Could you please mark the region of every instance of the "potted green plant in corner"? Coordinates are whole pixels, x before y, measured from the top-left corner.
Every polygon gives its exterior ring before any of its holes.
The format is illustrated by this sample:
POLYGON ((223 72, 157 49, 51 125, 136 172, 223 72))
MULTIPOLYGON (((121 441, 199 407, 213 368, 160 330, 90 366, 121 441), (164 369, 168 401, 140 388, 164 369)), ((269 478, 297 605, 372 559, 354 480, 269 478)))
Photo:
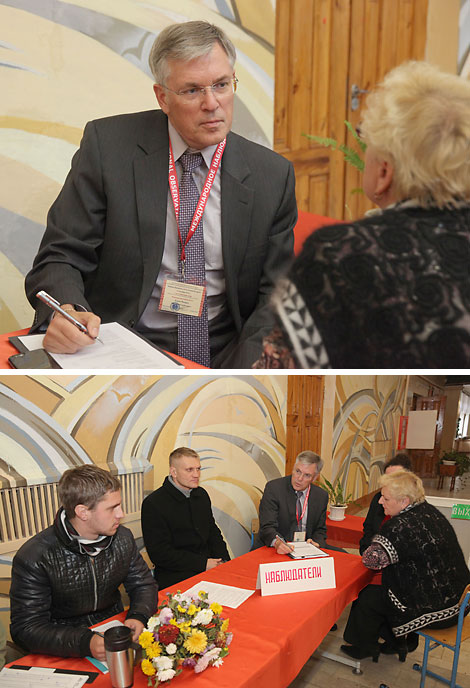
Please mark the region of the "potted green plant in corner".
POLYGON ((345 519, 345 511, 349 502, 351 501, 352 495, 351 493, 346 496, 340 481, 338 480, 333 484, 327 479, 322 476, 322 481, 318 484, 327 491, 329 499, 330 508, 329 519, 339 521, 345 519))
POLYGON ((457 475, 461 476, 470 470, 470 454, 454 450, 451 450, 444 452, 441 458, 441 463, 444 465, 457 465, 457 475))

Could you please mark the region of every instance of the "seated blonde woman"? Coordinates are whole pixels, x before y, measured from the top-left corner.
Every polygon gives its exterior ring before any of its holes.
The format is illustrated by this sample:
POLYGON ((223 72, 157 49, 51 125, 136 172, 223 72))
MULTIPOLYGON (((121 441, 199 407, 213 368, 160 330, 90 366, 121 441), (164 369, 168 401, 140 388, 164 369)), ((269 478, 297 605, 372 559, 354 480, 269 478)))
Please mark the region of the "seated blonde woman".
POLYGON ((379 206, 378 212, 353 223, 333 225, 319 229, 308 238, 301 253, 275 294, 273 305, 279 326, 265 342, 264 354, 255 368, 468 368, 470 361, 470 83, 459 77, 444 73, 424 62, 408 62, 392 70, 368 98, 360 129, 367 146, 363 186, 366 195, 379 206))
POLYGON ((362 590, 353 604, 343 637, 351 645, 341 645, 341 651, 356 659, 371 657, 377 661, 380 652, 398 654, 401 661, 405 660, 407 652, 416 648, 418 637, 414 632, 425 627, 446 628, 457 623, 460 597, 470 580, 470 573, 454 530, 449 522, 438 509, 426 502, 421 479, 413 473, 403 469, 381 477, 381 503, 390 520, 385 521, 362 556, 364 566, 382 572, 382 585, 369 585, 362 590), (379 637, 385 638, 386 644, 379 645, 379 637))

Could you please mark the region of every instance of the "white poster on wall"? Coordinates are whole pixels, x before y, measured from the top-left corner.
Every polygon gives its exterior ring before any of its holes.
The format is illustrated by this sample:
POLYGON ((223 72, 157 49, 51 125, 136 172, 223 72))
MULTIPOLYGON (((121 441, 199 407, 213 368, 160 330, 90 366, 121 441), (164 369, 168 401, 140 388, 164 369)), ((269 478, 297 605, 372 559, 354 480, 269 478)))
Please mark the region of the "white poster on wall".
POLYGON ((407 429, 406 444, 406 449, 433 449, 435 444, 435 440, 437 416, 438 411, 437 410, 422 410, 409 412, 407 429))

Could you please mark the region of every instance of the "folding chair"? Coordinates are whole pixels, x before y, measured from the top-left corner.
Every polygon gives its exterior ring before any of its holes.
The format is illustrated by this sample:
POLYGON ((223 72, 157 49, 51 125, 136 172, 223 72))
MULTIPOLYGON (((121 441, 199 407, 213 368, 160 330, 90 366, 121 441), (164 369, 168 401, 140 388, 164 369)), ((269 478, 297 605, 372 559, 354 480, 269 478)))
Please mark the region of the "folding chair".
POLYGON ((456 681, 461 642, 470 638, 470 615, 464 616, 466 608, 470 603, 470 585, 468 585, 463 592, 460 602, 460 608, 457 625, 445 629, 424 629, 417 632, 425 639, 423 662, 422 666, 416 663, 413 665, 413 669, 421 672, 420 688, 424 688, 426 675, 447 684, 451 688, 464 688, 456 683, 456 681), (440 645, 449 648, 454 654, 451 676, 450 680, 427 669, 428 658, 429 652, 440 645), (431 641, 434 643, 430 646, 431 641))
POLYGON ((250 547, 252 548, 253 547, 255 538, 259 530, 259 518, 253 518, 251 524, 251 543, 250 547))

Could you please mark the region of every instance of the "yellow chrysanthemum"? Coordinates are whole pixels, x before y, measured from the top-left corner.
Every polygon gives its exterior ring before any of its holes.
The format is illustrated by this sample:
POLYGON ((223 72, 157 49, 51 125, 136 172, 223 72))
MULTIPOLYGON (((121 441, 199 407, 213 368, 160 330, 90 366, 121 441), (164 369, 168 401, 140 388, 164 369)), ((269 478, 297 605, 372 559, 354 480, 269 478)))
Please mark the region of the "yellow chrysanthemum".
POLYGON ((184 614, 186 611, 186 609, 180 605, 179 604, 177 605, 177 609, 180 613, 184 614))
POLYGON ((156 657, 161 656, 160 655, 162 651, 161 647, 159 643, 153 643, 153 644, 146 648, 146 654, 149 659, 152 659, 156 657))
POLYGON ((139 638, 139 642, 142 648, 146 649, 147 648, 154 642, 154 634, 149 631, 144 630, 140 635, 139 638))
POLYGON ((207 644, 207 638, 204 632, 196 629, 192 633, 184 642, 184 646, 190 653, 195 654, 199 654, 206 648, 207 644))
POLYGON ((189 633, 191 629, 191 623, 188 621, 186 621, 179 624, 179 628, 182 633, 189 633))
POLYGON ((173 625, 178 626, 178 624, 175 618, 171 618, 169 623, 171 624, 169 625, 173 625))
POLYGON ((149 676, 153 676, 156 672, 155 668, 150 660, 146 659, 144 659, 141 664, 142 671, 145 675, 149 676))
POLYGON ((223 610, 223 607, 218 603, 215 602, 210 605, 210 609, 216 614, 220 614, 223 610))
POLYGON ((229 620, 227 617, 222 623, 221 627, 221 631, 225 633, 228 629, 229 625, 229 620))
POLYGON ((187 610, 187 614, 191 616, 193 616, 196 612, 197 609, 195 605, 191 603, 187 610))

